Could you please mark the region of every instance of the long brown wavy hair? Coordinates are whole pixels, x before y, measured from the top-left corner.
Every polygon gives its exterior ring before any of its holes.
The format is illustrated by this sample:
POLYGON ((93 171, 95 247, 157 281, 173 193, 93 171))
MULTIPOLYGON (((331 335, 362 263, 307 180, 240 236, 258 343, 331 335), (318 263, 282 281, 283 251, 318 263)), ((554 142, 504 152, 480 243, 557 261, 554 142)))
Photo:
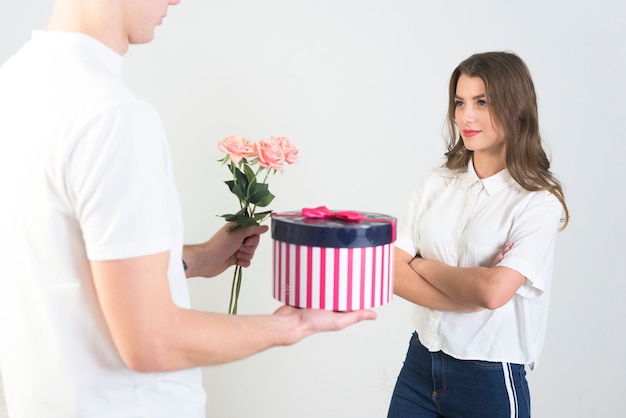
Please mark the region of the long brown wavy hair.
POLYGON ((565 228, 569 221, 569 212, 560 182, 555 178, 550 170, 550 164, 542 145, 542 140, 539 130, 537 100, 533 82, 527 66, 516 54, 508 52, 486 52, 472 55, 458 65, 451 75, 449 86, 449 104, 447 118, 449 137, 447 141, 447 147, 445 167, 452 169, 465 169, 474 153, 466 149, 455 122, 455 98, 457 83, 461 75, 480 78, 484 82, 491 116, 499 125, 503 133, 506 146, 506 167, 511 175, 521 187, 529 191, 548 190, 562 203, 565 215, 561 229, 565 228))

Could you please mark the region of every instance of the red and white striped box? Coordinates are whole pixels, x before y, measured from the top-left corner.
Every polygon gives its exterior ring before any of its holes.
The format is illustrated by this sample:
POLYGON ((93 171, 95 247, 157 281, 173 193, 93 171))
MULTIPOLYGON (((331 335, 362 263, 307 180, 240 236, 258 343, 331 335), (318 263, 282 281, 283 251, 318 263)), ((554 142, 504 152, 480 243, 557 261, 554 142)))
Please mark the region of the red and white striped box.
POLYGON ((343 211, 334 212, 323 207, 299 211, 272 214, 273 264, 273 297, 283 303, 296 307, 343 311, 373 308, 391 302, 393 295, 394 244, 395 239, 396 221, 393 217, 376 213, 343 211))

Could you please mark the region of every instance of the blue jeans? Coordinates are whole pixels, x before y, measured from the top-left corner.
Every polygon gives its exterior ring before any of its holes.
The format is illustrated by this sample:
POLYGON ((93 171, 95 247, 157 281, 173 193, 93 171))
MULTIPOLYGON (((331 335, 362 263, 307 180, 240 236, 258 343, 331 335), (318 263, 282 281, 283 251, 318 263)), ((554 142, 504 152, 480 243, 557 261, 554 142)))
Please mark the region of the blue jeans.
POLYGON ((388 412, 388 418, 411 418, 415 417, 444 418, 505 418, 513 417, 518 418, 530 417, 530 398, 524 365, 519 364, 466 360, 458 360, 442 352, 430 352, 419 342, 417 333, 413 333, 406 358, 397 380, 388 412))

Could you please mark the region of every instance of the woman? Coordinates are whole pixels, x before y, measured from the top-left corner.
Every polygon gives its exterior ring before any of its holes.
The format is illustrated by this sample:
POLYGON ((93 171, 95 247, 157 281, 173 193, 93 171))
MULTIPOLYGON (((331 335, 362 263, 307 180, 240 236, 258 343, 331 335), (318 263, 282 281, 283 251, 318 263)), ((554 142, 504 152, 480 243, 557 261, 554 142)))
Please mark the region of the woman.
POLYGON ((396 243, 395 294, 416 304, 414 319, 415 330, 391 400, 388 417, 530 417, 530 400, 524 367, 534 368, 543 344, 547 320, 555 238, 558 229, 567 226, 569 215, 560 183, 552 175, 539 133, 536 97, 532 80, 525 63, 513 53, 490 52, 470 56, 452 72, 449 87, 448 125, 450 138, 444 166, 430 172, 420 184, 409 205, 408 216, 396 243))

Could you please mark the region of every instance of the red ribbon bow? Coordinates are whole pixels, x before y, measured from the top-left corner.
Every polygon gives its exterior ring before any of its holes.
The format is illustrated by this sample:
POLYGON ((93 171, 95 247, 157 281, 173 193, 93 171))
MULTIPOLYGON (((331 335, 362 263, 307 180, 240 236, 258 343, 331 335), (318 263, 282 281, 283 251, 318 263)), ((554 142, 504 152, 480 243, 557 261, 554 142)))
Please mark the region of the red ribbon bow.
POLYGON ((327 219, 337 219, 352 222, 358 222, 366 218, 363 215, 357 212, 351 211, 340 211, 334 212, 330 210, 325 206, 321 206, 314 208, 303 208, 301 213, 304 218, 327 219))
MULTIPOLYGON (((330 210, 325 206, 321 206, 314 208, 304 208, 300 211, 303 218, 314 219, 336 219, 351 222, 369 221, 370 222, 382 222, 391 224, 392 234, 392 242, 396 241, 396 224, 395 220, 385 220, 381 219, 367 218, 358 212, 350 211, 340 211, 334 212, 330 210)), ((274 214, 274 216, 298 216, 294 214, 274 214)))
MULTIPOLYGON (((384 222, 391 225, 391 242, 396 241, 396 220, 384 219, 367 218, 358 212, 346 211, 342 211, 334 212, 325 206, 319 206, 315 208, 304 208, 301 212, 302 217, 308 219, 338 219, 342 221, 353 222, 367 221, 368 222, 384 222)), ((299 216, 294 213, 276 213, 271 216, 299 216)))

